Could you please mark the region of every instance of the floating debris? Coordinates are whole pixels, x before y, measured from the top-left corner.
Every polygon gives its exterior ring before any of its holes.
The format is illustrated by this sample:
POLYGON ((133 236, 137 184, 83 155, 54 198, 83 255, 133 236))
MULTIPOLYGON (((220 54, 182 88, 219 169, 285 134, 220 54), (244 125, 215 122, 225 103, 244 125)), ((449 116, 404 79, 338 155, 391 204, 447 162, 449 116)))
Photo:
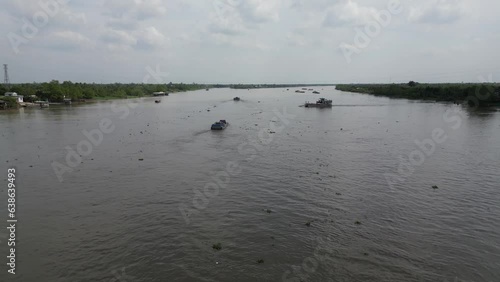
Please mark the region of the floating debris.
POLYGON ((361 225, 361 222, 360 221, 356 221, 355 224, 357 225, 361 225))
POLYGON ((311 226, 311 222, 310 221, 305 224, 305 225, 309 227, 311 226))
POLYGON ((435 185, 431 187, 434 189, 439 189, 439 187, 435 185))
POLYGON ((143 158, 141 158, 137 160, 141 161, 145 161, 144 160, 143 158))
POLYGON ((222 247, 221 243, 216 243, 218 244, 215 244, 211 247, 214 247, 212 248, 218 251, 222 249, 222 247))
POLYGON ((266 212, 270 214, 271 212, 272 214, 272 210, 268 209, 265 209, 266 212))
POLYGON ((264 260, 262 259, 260 259, 256 261, 258 262, 256 263, 260 264, 264 263, 264 260))

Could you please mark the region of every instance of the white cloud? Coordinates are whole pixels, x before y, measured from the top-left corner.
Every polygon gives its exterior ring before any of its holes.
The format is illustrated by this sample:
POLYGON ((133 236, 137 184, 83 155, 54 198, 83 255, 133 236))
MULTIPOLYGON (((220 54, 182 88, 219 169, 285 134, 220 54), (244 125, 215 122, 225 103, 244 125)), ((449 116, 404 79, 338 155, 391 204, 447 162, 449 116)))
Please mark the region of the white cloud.
POLYGON ((116 19, 123 19, 127 20, 132 19, 141 21, 153 18, 164 16, 167 12, 166 3, 162 1, 158 0, 108 0, 103 4, 104 14, 116 19))
POLYGON ((51 48, 71 50, 76 49, 84 49, 93 48, 94 44, 89 38, 77 32, 69 31, 58 31, 49 34, 48 36, 44 37, 43 45, 51 48))
POLYGON ((281 4, 281 0, 270 1, 260 0, 215 0, 211 8, 213 8, 213 12, 210 17, 209 31, 215 33, 220 33, 228 35, 240 35, 246 32, 257 28, 261 25, 270 22, 278 22, 280 18, 279 13, 281 4))
POLYGON ((461 0, 435 0, 420 5, 411 7, 410 10, 408 20, 414 23, 437 24, 447 24, 455 22, 461 19, 465 15, 465 11, 464 2, 461 0))
POLYGON ((378 12, 375 8, 371 7, 361 6, 356 2, 348 0, 328 8, 326 16, 324 20, 324 25, 328 27, 333 27, 354 26, 366 24, 366 23, 375 18, 378 12))
POLYGON ((242 1, 240 0, 242 4, 239 9, 242 16, 245 20, 259 23, 266 22, 276 22, 280 20, 279 12, 280 14, 281 0, 268 1, 270 0, 252 0, 242 1))
POLYGON ((138 35, 137 34, 138 39, 137 42, 139 46, 139 47, 148 49, 160 47, 166 49, 168 42, 168 38, 159 31, 155 28, 155 27, 151 26, 140 31, 138 35))
POLYGON ((137 43, 137 39, 132 35, 129 33, 125 31, 109 29, 104 33, 102 34, 101 39, 105 42, 113 44, 128 45, 134 45, 137 43))
POLYGON ((167 37, 156 28, 152 26, 147 27, 133 31, 128 31, 109 29, 102 33, 100 37, 101 41, 104 42, 109 50, 118 51, 127 51, 135 49, 152 49, 160 47, 166 47, 169 41, 167 37))

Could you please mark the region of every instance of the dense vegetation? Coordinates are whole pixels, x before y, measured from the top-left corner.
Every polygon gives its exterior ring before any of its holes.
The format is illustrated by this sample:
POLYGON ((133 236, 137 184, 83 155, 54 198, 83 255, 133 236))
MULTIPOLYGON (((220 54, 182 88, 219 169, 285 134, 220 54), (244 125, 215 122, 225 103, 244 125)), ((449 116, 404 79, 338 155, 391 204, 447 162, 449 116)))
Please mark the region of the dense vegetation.
POLYGON ((500 104, 500 85, 492 83, 474 84, 422 84, 412 81, 407 84, 362 84, 336 85, 337 90, 370 94, 378 96, 384 96, 394 98, 419 99, 423 100, 446 101, 457 102, 455 103, 467 102, 470 104, 478 104, 483 105, 500 104))
MULTIPOLYGON (((33 99, 44 100, 48 100, 51 102, 61 102, 65 97, 73 100, 86 99, 126 98, 129 97, 138 97, 150 95, 154 92, 166 92, 170 93, 202 89, 207 87, 206 85, 192 84, 175 84, 171 83, 167 84, 122 84, 118 83, 112 84, 104 84, 74 83, 70 81, 65 81, 61 83, 56 80, 46 83, 30 83, 16 84, 12 85, 9 91, 14 92, 24 96, 26 102, 33 99), (36 98, 31 98, 32 95, 36 95, 36 98)), ((8 92, 4 86, 0 86, 0 93, 8 92)))
POLYGON ((3 109, 4 105, 6 109, 12 108, 17 108, 18 104, 16 99, 11 97, 1 97, 0 95, 0 109, 3 109))

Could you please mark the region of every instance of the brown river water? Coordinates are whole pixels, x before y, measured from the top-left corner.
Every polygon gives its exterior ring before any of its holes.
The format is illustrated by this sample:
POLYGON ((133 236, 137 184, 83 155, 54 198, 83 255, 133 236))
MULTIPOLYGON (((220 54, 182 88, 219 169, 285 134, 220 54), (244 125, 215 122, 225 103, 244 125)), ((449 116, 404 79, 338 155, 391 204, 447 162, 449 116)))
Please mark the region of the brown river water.
POLYGON ((339 92, 332 87, 315 87, 322 95, 294 93, 296 89, 269 89, 247 90, 217 89, 171 94, 156 105, 153 98, 146 98, 0 112, 0 167, 1 171, 0 208, 3 212, 0 234, 1 281, 101 281, 105 282, 162 281, 500 281, 500 111, 496 109, 470 109, 459 105, 413 101, 339 92), (16 168, 16 275, 8 274, 7 173, 8 168, 16 168), (319 96, 334 100, 332 110, 299 107, 306 101, 315 101, 319 96), (210 131, 210 124, 224 118, 231 124, 224 131, 210 131), (232 101, 237 95, 242 101, 232 101))

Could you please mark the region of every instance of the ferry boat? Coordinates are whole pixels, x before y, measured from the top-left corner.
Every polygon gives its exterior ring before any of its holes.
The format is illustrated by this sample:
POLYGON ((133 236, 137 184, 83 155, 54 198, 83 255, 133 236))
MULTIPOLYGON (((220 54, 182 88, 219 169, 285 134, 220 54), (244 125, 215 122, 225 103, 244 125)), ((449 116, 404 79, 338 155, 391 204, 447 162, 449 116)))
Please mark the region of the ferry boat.
POLYGON ((229 125, 226 120, 220 120, 220 121, 213 123, 211 127, 211 130, 222 130, 224 129, 229 125))
POLYGON ((305 103, 305 107, 309 107, 324 108, 331 108, 332 106, 332 100, 328 100, 324 98, 320 98, 320 99, 315 102, 317 103, 311 103, 307 102, 305 103))

